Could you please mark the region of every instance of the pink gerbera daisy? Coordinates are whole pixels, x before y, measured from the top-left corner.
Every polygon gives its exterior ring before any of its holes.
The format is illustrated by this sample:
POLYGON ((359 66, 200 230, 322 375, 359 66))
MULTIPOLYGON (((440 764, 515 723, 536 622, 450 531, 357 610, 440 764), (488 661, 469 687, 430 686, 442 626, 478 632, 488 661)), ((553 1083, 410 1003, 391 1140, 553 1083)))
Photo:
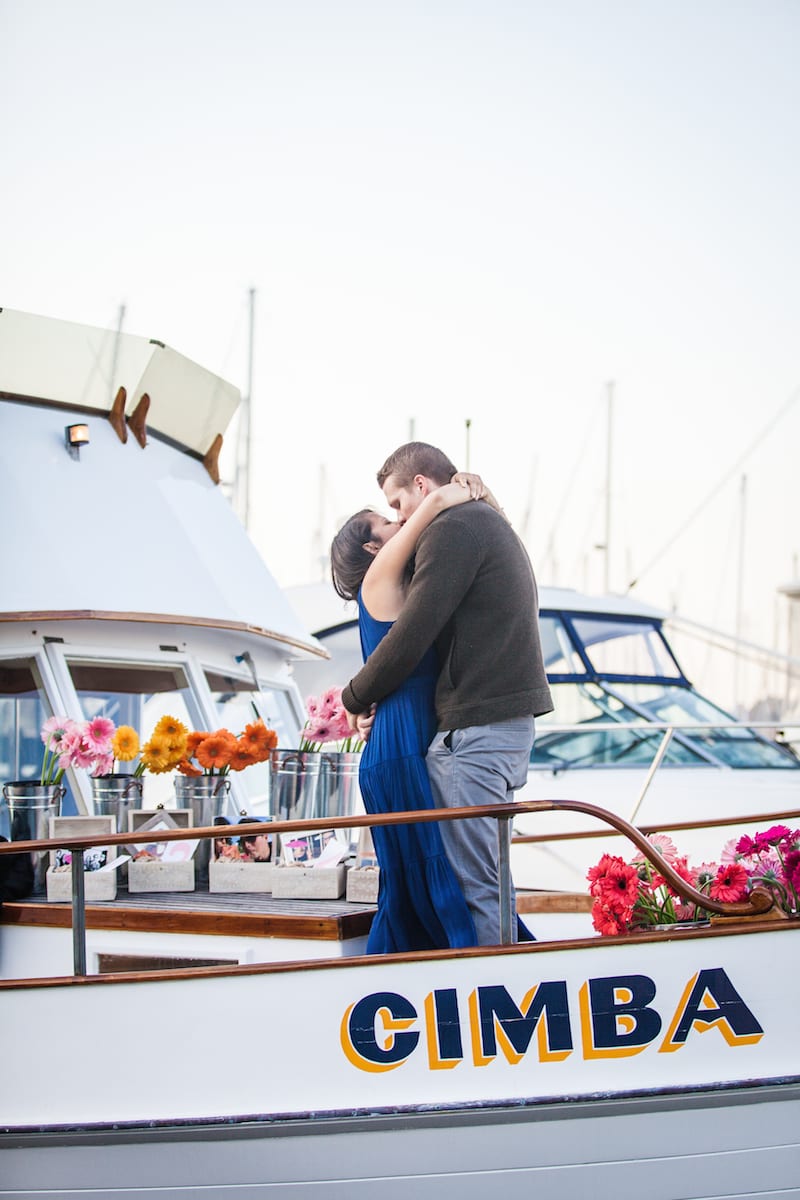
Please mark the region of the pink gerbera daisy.
POLYGON ((53 716, 44 722, 41 732, 42 740, 48 750, 60 751, 61 745, 65 737, 76 724, 69 718, 61 716, 53 716))
MULTIPOLYGON (((667 835, 658 833, 648 835, 647 840, 656 851, 671 865, 673 865, 678 856, 677 848, 671 838, 667 835)), ((643 854, 639 852, 632 861, 636 862, 644 858, 643 854)))
POLYGON ((115 725, 113 720, 99 716, 87 722, 84 728, 84 736, 88 745, 94 749, 96 753, 105 754, 109 753, 111 740, 115 731, 115 725))

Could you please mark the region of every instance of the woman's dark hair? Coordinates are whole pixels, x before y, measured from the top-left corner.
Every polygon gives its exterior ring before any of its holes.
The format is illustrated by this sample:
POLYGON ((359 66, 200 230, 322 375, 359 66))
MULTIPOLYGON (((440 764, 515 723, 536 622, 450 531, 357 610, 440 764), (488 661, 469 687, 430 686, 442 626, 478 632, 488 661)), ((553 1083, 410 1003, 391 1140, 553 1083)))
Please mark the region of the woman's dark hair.
POLYGON ((342 527, 332 541, 330 553, 331 574, 334 588, 338 595, 347 601, 356 599, 360 586, 369 567, 373 560, 373 555, 364 548, 364 544, 372 540, 372 526, 371 519, 376 513, 371 509, 363 509, 351 517, 342 527))

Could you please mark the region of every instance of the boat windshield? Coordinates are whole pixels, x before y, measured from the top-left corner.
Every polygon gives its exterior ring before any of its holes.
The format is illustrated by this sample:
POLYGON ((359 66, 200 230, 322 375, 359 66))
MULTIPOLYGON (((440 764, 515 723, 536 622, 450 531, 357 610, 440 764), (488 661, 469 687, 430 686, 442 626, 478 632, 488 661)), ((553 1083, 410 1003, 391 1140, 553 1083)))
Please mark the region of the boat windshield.
POLYGON ((534 767, 557 769, 603 765, 649 765, 662 741, 664 730, 648 728, 648 723, 684 725, 715 725, 721 728, 674 733, 663 765, 724 765, 738 767, 800 768, 799 759, 789 750, 746 728, 733 728, 735 718, 693 691, 662 633, 660 620, 642 617, 543 611, 539 617, 545 663, 556 710, 537 720, 537 736, 531 762, 534 767), (632 729, 593 728, 614 722, 637 725, 632 729), (575 729, 547 731, 549 725, 570 726, 575 729))
MULTIPOLYGON (((550 684, 555 707, 554 711, 536 720, 536 738, 531 759, 532 767, 553 770, 592 767, 599 765, 627 765, 640 767, 651 763, 663 737, 663 730, 649 728, 647 719, 595 682, 587 681, 579 684, 565 683, 550 684), (634 728, 607 729, 614 721, 623 725, 634 724, 634 728), (548 730, 551 725, 574 727, 567 730, 548 730)), ((703 765, 703 756, 689 747, 673 740, 668 749, 664 763, 703 765)))
POLYGON ((688 735, 692 743, 705 747, 717 761, 733 767, 753 767, 790 768, 800 766, 800 762, 790 750, 766 739, 756 731, 735 726, 735 718, 690 688, 680 686, 664 687, 657 685, 638 683, 627 683, 614 689, 649 720, 679 725, 704 724, 719 727, 689 731, 688 735))

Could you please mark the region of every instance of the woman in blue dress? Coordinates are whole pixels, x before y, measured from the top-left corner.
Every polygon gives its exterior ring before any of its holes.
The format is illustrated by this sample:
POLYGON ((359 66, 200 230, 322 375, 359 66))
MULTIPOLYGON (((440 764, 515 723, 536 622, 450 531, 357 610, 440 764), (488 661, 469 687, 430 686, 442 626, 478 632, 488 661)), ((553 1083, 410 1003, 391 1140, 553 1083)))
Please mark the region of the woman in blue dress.
MULTIPOLYGON (((373 838, 380 870, 378 905, 367 944, 369 954, 477 945, 473 919, 445 853, 437 821, 373 828, 373 838)), ((399 614, 410 575, 409 569, 418 537, 442 509, 474 499, 494 499, 476 475, 458 474, 454 481, 430 494, 402 526, 367 508, 356 514, 340 529, 330 549, 334 589, 345 599, 357 599, 362 653, 366 661, 399 614)), ((385 813, 435 808, 425 762, 426 752, 436 730, 434 696, 438 665, 433 646, 400 688, 382 700, 377 709, 359 768, 359 783, 367 813, 385 813)))

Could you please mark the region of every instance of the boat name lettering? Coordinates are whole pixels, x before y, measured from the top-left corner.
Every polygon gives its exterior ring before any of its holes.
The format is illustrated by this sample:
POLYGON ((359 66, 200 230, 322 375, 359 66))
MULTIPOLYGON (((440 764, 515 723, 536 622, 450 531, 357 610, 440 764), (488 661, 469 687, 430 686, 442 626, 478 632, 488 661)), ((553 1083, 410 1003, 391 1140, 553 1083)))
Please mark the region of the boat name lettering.
MULTIPOLYGON (((567 1058, 575 1049, 566 980, 535 983, 517 1002, 503 985, 478 986, 462 1001, 454 988, 437 989, 424 997, 421 1014, 412 1002, 396 992, 374 992, 349 1005, 341 1020, 340 1035, 343 1052, 357 1069, 383 1073, 404 1064, 422 1045, 431 1070, 452 1069, 466 1060, 476 1067, 486 1066, 500 1056, 514 1066, 528 1054, 535 1035, 535 1054, 539 1062, 556 1062, 567 1058)), ((654 980, 640 974, 587 979, 578 990, 580 1051, 584 1060, 633 1056, 655 1044, 659 1053, 673 1052, 684 1046, 692 1032, 699 1034, 716 1029, 731 1047, 757 1043, 763 1035, 762 1028, 722 968, 701 969, 687 981, 674 1012, 666 1023, 654 1005, 657 989, 654 980)))

